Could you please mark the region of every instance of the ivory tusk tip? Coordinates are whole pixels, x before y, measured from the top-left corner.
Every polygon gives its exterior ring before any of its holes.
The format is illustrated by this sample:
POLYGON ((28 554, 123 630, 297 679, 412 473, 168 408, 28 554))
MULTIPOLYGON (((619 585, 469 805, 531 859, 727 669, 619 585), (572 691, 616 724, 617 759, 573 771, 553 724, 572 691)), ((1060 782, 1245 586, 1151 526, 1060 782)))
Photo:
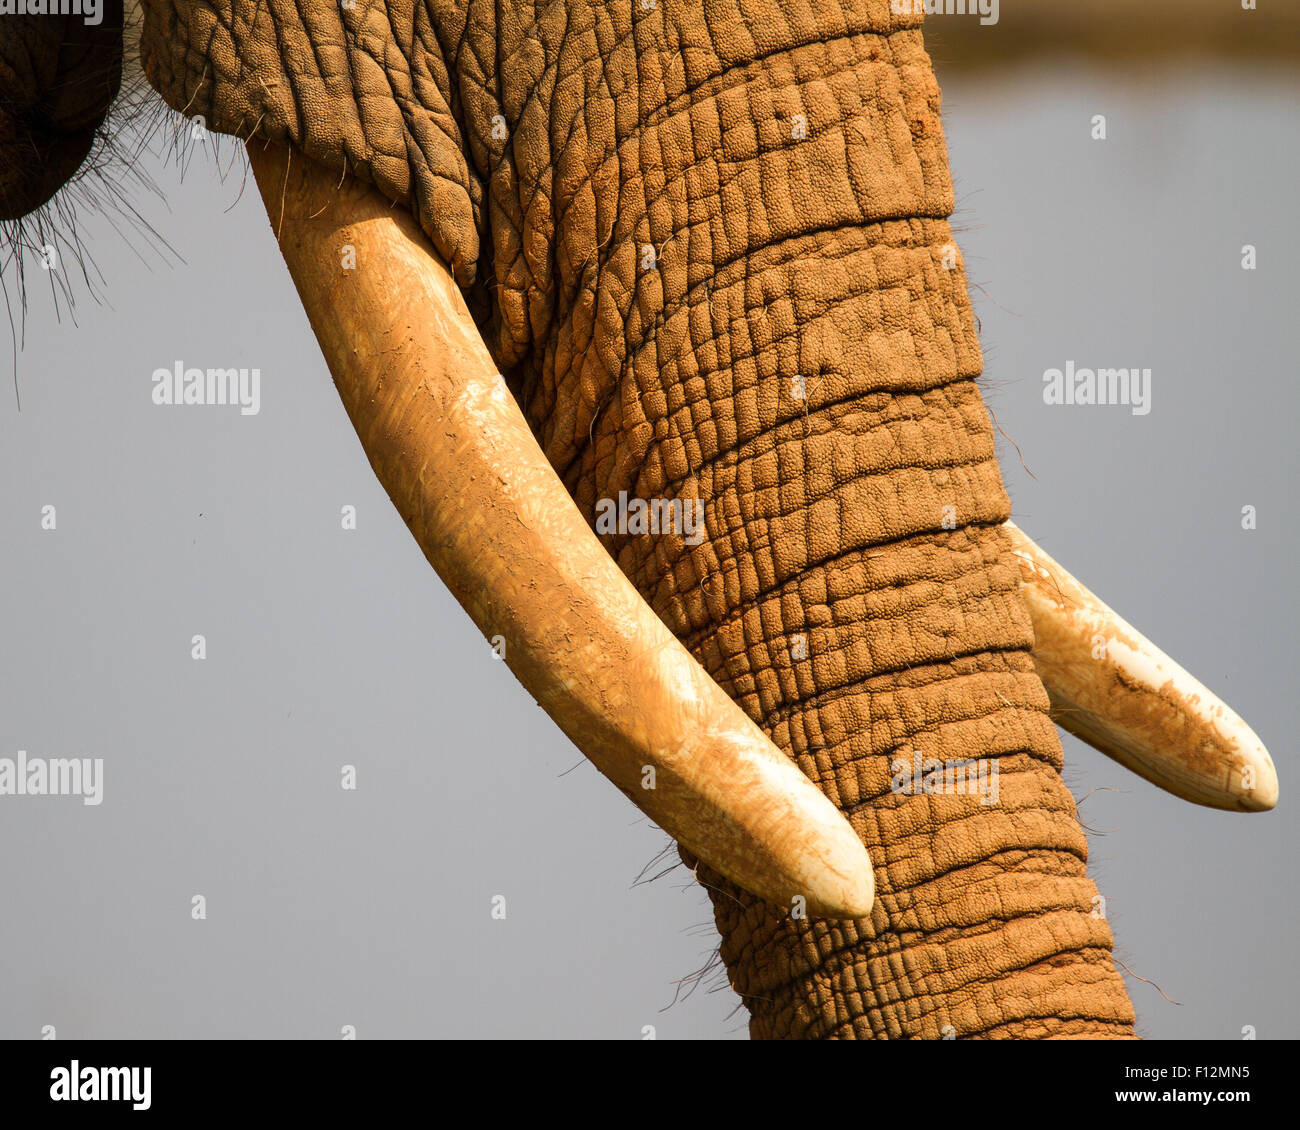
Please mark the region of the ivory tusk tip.
MULTIPOLYGON (((814 918, 837 920, 857 920, 870 918, 874 902, 874 882, 869 878, 860 888, 833 894, 811 894, 807 896, 807 916, 814 918)), ((790 905, 788 900, 785 905, 790 905)))
POLYGON ((1249 813, 1253 813, 1270 811, 1275 807, 1278 798, 1276 788, 1271 795, 1243 798, 1242 811, 1249 813))
POLYGON ((1272 810, 1278 802, 1280 791, 1276 769, 1266 749, 1261 744, 1243 758, 1243 764, 1254 770, 1256 784, 1252 789, 1244 791, 1237 798, 1242 812, 1263 812, 1272 810))
POLYGON ((1191 802, 1226 811, 1257 812, 1272 810, 1280 795, 1275 766, 1260 739, 1235 711, 1094 595, 1011 522, 1005 524, 1021 575, 1021 592, 1032 620, 1035 640, 1031 656, 1051 700, 1052 718, 1063 728, 1165 790, 1191 802))
POLYGON ((808 915, 815 917, 852 920, 869 917, 873 908, 875 891, 873 867, 868 851, 849 822, 827 797, 809 783, 806 800, 805 828, 807 848, 796 856, 801 880, 795 887, 805 892, 808 915))
POLYGON ((869 872, 861 882, 860 886, 847 897, 839 914, 827 914, 826 917, 839 917, 856 920, 866 918, 871 915, 874 905, 874 878, 869 872))
POLYGON ((713 809, 699 809, 695 803, 668 806, 663 813, 675 823, 668 829, 691 853, 740 886, 793 916, 849 920, 867 918, 873 910, 875 889, 871 855, 849 820, 819 788, 789 759, 764 743, 768 741, 756 727, 749 727, 708 744, 726 762, 714 784, 701 783, 693 795, 714 798, 713 809))
POLYGON ((833 858, 823 863, 819 871, 807 884, 807 912, 813 917, 848 920, 855 920, 870 917, 874 904, 874 875, 868 852, 854 834, 851 844, 822 843, 822 847, 833 853, 833 858))

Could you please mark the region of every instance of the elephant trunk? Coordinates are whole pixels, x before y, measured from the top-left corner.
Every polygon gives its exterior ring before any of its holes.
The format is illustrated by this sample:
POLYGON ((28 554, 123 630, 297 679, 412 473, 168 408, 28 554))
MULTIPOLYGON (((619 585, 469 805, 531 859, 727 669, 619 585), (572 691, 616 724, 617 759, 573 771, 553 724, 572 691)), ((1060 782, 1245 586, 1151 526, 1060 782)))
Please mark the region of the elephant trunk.
MULTIPOLYGON (((543 187, 509 181, 509 199, 532 202, 510 220, 525 250, 535 232, 552 251, 546 330, 509 375, 543 447, 612 556, 667 625, 762 729, 827 793, 866 843, 877 872, 873 915, 860 921, 815 920, 799 905, 765 904, 705 869, 731 981, 750 1009, 756 1037, 1132 1036, 1133 1012, 1114 964, 1103 902, 1085 872, 1087 844, 1061 776, 1062 752, 1029 653, 1033 635, 1003 523, 1010 513, 976 379, 982 364, 959 254, 947 220, 953 206, 936 82, 914 21, 878 4, 845 4, 743 25, 763 43, 715 38, 679 46, 676 66, 657 70, 649 23, 627 39, 627 73, 642 86, 641 117, 589 116, 579 142, 570 125, 543 187)), ((621 73, 618 43, 603 64, 606 79, 621 73)))
MULTIPOLYGON (((1061 776, 1061 750, 1028 649, 1033 639, 1001 521, 1007 516, 985 413, 970 377, 959 376, 933 391, 873 394, 839 401, 810 394, 805 412, 787 414, 675 482, 652 456, 638 476, 603 479, 600 495, 703 497, 705 539, 631 535, 606 538, 608 546, 642 593, 724 689, 840 808, 865 842, 875 867, 877 899, 870 919, 843 922, 812 919, 801 906, 766 904, 703 868, 696 872, 711 894, 732 985, 748 1005, 757 1037, 1132 1036, 1133 1012, 1113 963, 1104 903, 1086 874, 1087 844, 1061 776)), ((948 239, 937 220, 929 241, 948 239)), ((884 229, 867 229, 866 238, 887 240, 884 229)))
POLYGON ((843 811, 864 839, 875 865, 877 897, 871 918, 854 922, 803 920, 787 909, 763 904, 714 875, 706 875, 733 985, 751 1010, 753 1035, 766 1038, 1131 1037, 1133 1013, 1113 964, 1104 904, 1085 872, 1087 845, 1060 774, 1062 754, 1027 650, 1030 640, 1001 530, 974 523, 951 531, 928 531, 885 543, 850 544, 793 575, 780 591, 758 597, 694 644, 701 660, 843 811))

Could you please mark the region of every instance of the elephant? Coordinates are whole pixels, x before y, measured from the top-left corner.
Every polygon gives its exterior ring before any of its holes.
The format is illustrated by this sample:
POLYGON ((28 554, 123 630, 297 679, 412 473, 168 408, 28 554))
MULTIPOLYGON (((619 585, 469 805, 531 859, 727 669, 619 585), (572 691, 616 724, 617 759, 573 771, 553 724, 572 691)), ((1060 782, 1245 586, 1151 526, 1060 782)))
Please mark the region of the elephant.
POLYGON ((439 574, 545 710, 624 794, 670 833, 712 900, 726 969, 757 1038, 1133 1038, 1135 1014, 1114 961, 1054 722, 1186 800, 1234 811, 1271 810, 1279 791, 1272 759, 1246 724, 1014 527, 979 386, 982 358, 958 244, 938 85, 922 39, 923 14, 891 0, 831 0, 813 7, 768 0, 533 0, 362 0, 342 5, 269 0, 144 0, 139 13, 83 2, 0 24, 0 220, 34 225, 89 159, 127 67, 136 61, 165 105, 206 129, 243 138, 271 223, 348 411, 378 476, 439 574))

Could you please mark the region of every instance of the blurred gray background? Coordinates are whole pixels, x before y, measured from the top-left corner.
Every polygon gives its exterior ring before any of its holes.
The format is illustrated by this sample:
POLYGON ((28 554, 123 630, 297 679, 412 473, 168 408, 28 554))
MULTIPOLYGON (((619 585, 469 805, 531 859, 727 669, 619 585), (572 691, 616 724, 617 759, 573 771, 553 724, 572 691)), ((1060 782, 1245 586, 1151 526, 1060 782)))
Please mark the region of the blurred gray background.
MULTIPOLYGON (((79 299, 76 322, 58 321, 37 269, 18 372, 23 410, 0 372, 0 756, 103 757, 107 784, 100 808, 69 798, 0 799, 0 1037, 128 1037, 325 1037, 507 1036, 708 1038, 745 1037, 745 1013, 709 960, 716 942, 707 898, 681 868, 642 886, 635 880, 668 841, 595 772, 522 691, 434 576, 372 475, 336 396, 251 184, 238 161, 224 183, 200 146, 186 171, 145 156, 167 200, 133 197, 184 263, 142 262, 104 218, 81 217, 111 305, 79 299), (176 362, 262 369, 262 413, 154 407, 150 374, 176 362), (357 507, 357 531, 340 530, 340 507, 357 507), (57 505, 58 530, 40 530, 44 504, 57 505), (342 765, 357 766, 357 791, 340 789, 342 765), (192 635, 207 636, 208 659, 190 659, 192 635), (191 920, 193 895, 207 897, 207 920, 191 920), (495 895, 506 897, 506 920, 490 917, 495 895)), ((987 402, 1036 479, 1004 441, 1001 460, 1020 524, 1097 592, 1241 712, 1271 748, 1283 784, 1280 809, 1264 816, 1229 815, 1181 803, 1063 734, 1068 768, 1122 960, 1139 978, 1128 979, 1142 1034, 1153 1037, 1297 1037, 1296 767, 1296 280, 1300 121, 1296 72, 1238 62, 1104 65, 1061 56, 988 69, 945 68, 942 38, 933 37, 959 205, 955 221, 983 331, 987 402), (1153 410, 1044 406, 1041 373, 1072 359, 1079 365, 1151 367, 1153 410), (1091 117, 1106 114, 1108 140, 1091 140, 1091 117), (1245 243, 1258 246, 1258 270, 1240 269, 1245 243), (1257 507, 1258 529, 1241 530, 1242 506, 1257 507)))

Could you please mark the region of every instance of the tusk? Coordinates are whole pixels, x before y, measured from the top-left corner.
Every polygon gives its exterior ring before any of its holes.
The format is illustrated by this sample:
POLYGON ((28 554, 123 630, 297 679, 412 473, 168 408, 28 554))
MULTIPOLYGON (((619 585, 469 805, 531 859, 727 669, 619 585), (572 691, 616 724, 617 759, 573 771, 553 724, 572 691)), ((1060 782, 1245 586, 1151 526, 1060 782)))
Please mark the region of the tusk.
POLYGON ((1201 805, 1236 811, 1272 810, 1278 798, 1277 774, 1269 754, 1254 732, 1232 709, 1097 598, 1010 521, 1005 525, 1021 570, 1021 590, 1033 621, 1035 640, 1032 657, 1049 695, 1053 720, 1068 731, 1169 792, 1201 805))
POLYGON ((251 165, 286 262, 347 410, 374 470, 431 563, 482 632, 506 640, 506 661, 520 681, 584 754, 655 822, 711 867, 759 897, 788 906, 801 895, 809 915, 864 918, 873 907, 873 875, 866 849, 844 816, 721 689, 662 623, 602 547, 542 452, 492 360, 453 280, 410 215, 351 177, 344 184, 291 149, 259 143, 248 146, 251 165), (347 246, 356 269, 340 269, 347 246))

